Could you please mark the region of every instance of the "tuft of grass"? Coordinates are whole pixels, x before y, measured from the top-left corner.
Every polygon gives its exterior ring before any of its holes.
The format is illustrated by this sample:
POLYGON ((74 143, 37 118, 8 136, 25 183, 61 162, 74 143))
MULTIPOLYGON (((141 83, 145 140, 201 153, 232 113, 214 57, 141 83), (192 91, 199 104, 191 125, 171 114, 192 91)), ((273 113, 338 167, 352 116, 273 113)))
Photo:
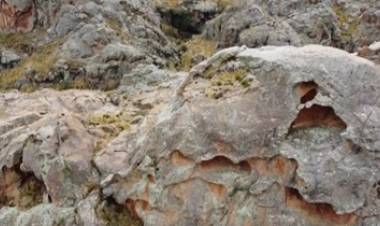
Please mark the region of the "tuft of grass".
POLYGON ((212 85, 217 86, 236 85, 236 83, 237 83, 241 84, 247 74, 247 71, 243 69, 238 69, 240 70, 232 71, 227 71, 223 72, 219 75, 212 78, 211 83, 212 85))
POLYGON ((338 5, 334 5, 332 8, 336 15, 337 15, 339 28, 342 32, 342 37, 343 41, 347 42, 351 41, 353 37, 358 30, 358 26, 359 26, 361 22, 361 18, 352 16, 353 15, 348 14, 344 8, 342 6, 338 5))
POLYGON ((120 113, 118 114, 109 114, 91 115, 88 119, 89 124, 95 126, 99 126, 104 127, 103 129, 105 133, 105 136, 98 140, 95 145, 95 153, 99 152, 102 148, 103 149, 108 142, 120 134, 120 132, 129 128, 132 118, 126 115, 120 113))
POLYGON ((0 33, 0 47, 3 48, 8 49, 12 49, 18 52, 26 52, 28 53, 32 51, 33 47, 33 38, 37 35, 33 33, 0 33))
POLYGON ((235 5, 236 0, 214 0, 217 4, 219 8, 223 9, 227 9, 226 8, 233 5, 234 3, 235 5))
POLYGON ((156 5, 159 7, 163 7, 171 9, 174 9, 180 6, 181 2, 181 0, 155 0, 156 5))
POLYGON ((248 72, 247 70, 243 69, 238 69, 240 70, 230 71, 226 71, 219 73, 216 77, 214 72, 213 75, 209 74, 207 75, 211 82, 210 86, 205 88, 204 92, 206 96, 210 98, 217 99, 221 98, 227 92, 235 87, 242 86, 240 87, 246 88, 250 86, 251 82, 250 81, 246 79, 248 72))
POLYGON ((118 131, 124 130, 129 128, 130 124, 130 118, 122 114, 102 114, 100 115, 94 115, 90 116, 89 121, 90 124, 93 125, 110 125, 114 126, 117 130, 118 131))
POLYGON ((195 37, 187 42, 185 45, 186 50, 185 51, 182 55, 182 57, 180 65, 180 69, 185 70, 187 70, 191 69, 192 65, 192 61, 193 57, 199 55, 203 56, 207 58, 211 56, 216 52, 217 48, 217 44, 215 41, 209 40, 199 37, 195 37))

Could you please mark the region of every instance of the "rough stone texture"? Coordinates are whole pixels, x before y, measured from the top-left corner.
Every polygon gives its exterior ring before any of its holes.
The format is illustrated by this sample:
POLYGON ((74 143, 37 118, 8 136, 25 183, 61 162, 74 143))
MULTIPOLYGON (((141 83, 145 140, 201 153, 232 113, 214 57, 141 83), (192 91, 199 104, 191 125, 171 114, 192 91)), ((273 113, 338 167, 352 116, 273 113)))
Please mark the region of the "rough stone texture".
POLYGON ((0 53, 0 70, 6 68, 11 68, 15 66, 21 59, 21 57, 15 53, 11 51, 7 51, 5 50, 0 53))
POLYGON ((380 34, 380 21, 379 12, 380 6, 378 1, 355 1, 317 0, 299 0, 289 1, 273 0, 269 1, 255 0, 242 0, 233 5, 233 7, 225 11, 218 16, 207 23, 204 33, 204 36, 218 41, 221 46, 232 46, 236 44, 242 44, 252 47, 256 47, 266 45, 291 45, 320 44, 333 46, 345 49, 349 51, 355 50, 361 46, 369 44, 377 40, 380 34), (257 34, 258 31, 264 34, 257 34))
POLYGON ((171 226, 217 225, 324 226, 378 226, 380 221, 380 166, 379 162, 380 128, 380 89, 379 0, 104 0, 0 0, 0 178, 0 225, 19 226, 41 225, 48 226, 171 226), (54 91, 43 87, 97 89, 104 91, 67 90, 54 91), (333 46, 353 53, 317 45, 303 45, 312 43, 333 46), (33 93, 24 93, 10 88, 15 88, 33 93))
POLYGON ((118 203, 133 202, 135 211, 146 225, 258 225, 306 225, 377 225, 371 217, 379 217, 378 186, 380 167, 377 160, 379 147, 379 100, 377 93, 380 76, 373 63, 340 50, 318 46, 307 46, 302 48, 288 47, 269 47, 258 49, 227 49, 211 58, 209 64, 187 85, 180 102, 169 104, 168 108, 155 117, 147 118, 140 129, 122 134, 96 157, 95 162, 102 175, 103 192, 114 197, 118 203), (232 70, 230 65, 235 65, 235 70, 245 70, 252 78, 249 86, 229 85, 229 90, 217 99, 207 96, 205 90, 212 85, 212 80, 221 75, 224 70, 232 70), (234 57, 226 61, 229 51, 234 51, 234 57))

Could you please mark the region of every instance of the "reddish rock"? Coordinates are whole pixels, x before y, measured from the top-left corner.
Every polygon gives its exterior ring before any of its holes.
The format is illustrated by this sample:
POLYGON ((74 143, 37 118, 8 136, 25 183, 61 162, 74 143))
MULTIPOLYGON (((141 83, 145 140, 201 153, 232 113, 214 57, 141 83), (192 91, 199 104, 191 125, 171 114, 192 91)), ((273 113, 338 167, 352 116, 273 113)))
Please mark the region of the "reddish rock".
POLYGON ((32 30, 33 28, 35 16, 35 7, 34 2, 30 0, 28 1, 20 1, 4 0, 0 0, 0 31, 8 31, 27 32, 32 30))

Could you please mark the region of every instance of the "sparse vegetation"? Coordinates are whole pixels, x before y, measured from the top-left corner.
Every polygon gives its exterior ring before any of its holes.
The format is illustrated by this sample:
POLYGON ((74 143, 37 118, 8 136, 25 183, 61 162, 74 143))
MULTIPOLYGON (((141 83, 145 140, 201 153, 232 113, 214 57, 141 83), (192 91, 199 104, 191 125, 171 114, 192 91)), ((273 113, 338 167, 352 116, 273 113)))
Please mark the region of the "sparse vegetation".
POLYGON ((40 80, 47 76, 54 66, 58 59, 56 52, 61 41, 55 41, 44 46, 40 47, 30 56, 23 59, 15 68, 9 69, 3 71, 0 77, 0 89, 4 89, 15 88, 16 82, 18 81, 29 72, 33 73, 40 80))
POLYGON ((132 119, 128 116, 121 113, 117 114, 107 114, 93 115, 89 117, 88 121, 90 125, 103 127, 104 133, 105 131, 105 136, 98 140, 95 145, 95 152, 97 152, 101 150, 111 139, 117 136, 120 132, 129 128, 132 119))
POLYGON ((236 0, 215 0, 215 1, 217 4, 219 8, 224 9, 228 7, 229 6, 233 5, 236 0))
POLYGON ((37 35, 34 33, 24 33, 26 34, 20 33, 0 33, 0 46, 1 48, 12 49, 18 52, 24 52, 29 53, 32 51, 33 47, 33 38, 37 35))
POLYGON ((187 42, 185 45, 186 50, 185 51, 182 56, 181 64, 180 65, 180 69, 185 70, 189 70, 192 66, 192 62, 194 57, 198 55, 203 56, 206 58, 211 56, 216 52, 217 48, 217 43, 211 40, 209 40, 199 37, 195 37, 187 42))
POLYGON ((338 23, 340 30, 341 28, 342 33, 341 33, 343 41, 348 42, 350 42, 357 31, 359 26, 361 22, 361 18, 353 16, 347 13, 345 9, 342 6, 338 5, 334 5, 332 8, 338 18, 338 23))
POLYGON ((129 38, 123 31, 123 25, 119 19, 112 17, 108 17, 106 20, 107 25, 115 32, 116 36, 120 38, 124 43, 127 43, 129 38))
POLYGON ((162 7, 164 7, 172 9, 179 7, 180 3, 181 5, 181 0, 155 0, 157 6, 162 7))
POLYGON ((240 70, 230 71, 221 72, 219 73, 214 71, 217 75, 213 74, 212 76, 210 72, 207 75, 210 80, 211 84, 210 86, 206 88, 204 92, 206 96, 211 98, 218 99, 222 97, 223 95, 234 87, 239 86, 241 86, 245 88, 250 86, 250 82, 246 77, 248 73, 247 70, 243 69, 238 69, 240 70))

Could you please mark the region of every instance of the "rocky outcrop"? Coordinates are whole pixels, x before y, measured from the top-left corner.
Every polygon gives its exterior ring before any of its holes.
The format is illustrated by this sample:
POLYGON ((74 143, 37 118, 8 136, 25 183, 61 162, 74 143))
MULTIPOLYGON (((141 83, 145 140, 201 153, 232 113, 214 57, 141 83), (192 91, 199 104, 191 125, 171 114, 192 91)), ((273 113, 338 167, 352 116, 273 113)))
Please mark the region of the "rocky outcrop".
POLYGON ((259 49, 232 48, 221 51, 195 68, 184 88, 175 101, 157 116, 146 118, 140 129, 124 133, 97 155, 95 162, 101 174, 103 191, 107 195, 112 195, 118 203, 133 203, 134 210, 146 225, 361 225, 373 225, 379 219, 378 202, 378 185, 380 169, 376 159, 378 155, 379 103, 377 92, 380 76, 373 63, 333 48, 317 46, 299 47, 267 47, 259 49), (210 95, 210 92, 222 92, 218 95, 210 95))
POLYGON ((380 89, 379 0, 201 0, 0 0, 0 225, 15 226, 37 225, 50 226, 154 226, 233 225, 346 226, 378 226, 380 219, 380 120, 380 89))
MULTIPOLYGON (((124 74, 130 73, 135 66, 142 65, 149 65, 154 64, 165 68, 171 61, 177 61, 177 53, 172 43, 160 29, 160 18, 151 1, 140 1, 79 1, 72 3, 63 1, 51 2, 25 1, 39 8, 34 10, 40 19, 29 18, 43 24, 38 27, 49 26, 47 37, 42 37, 45 33, 36 28, 33 37, 24 37, 32 43, 35 49, 18 69, 6 72, 8 77, 16 77, 9 83, 0 82, 0 86, 4 89, 15 88, 23 90, 33 90, 35 86, 42 87, 56 87, 58 83, 59 88, 94 88, 108 90, 117 88, 124 74), (43 59, 48 59, 43 65, 39 65, 43 59)), ((10 38, 0 39, 0 42, 11 42, 10 38)), ((13 30, 17 30, 16 25, 9 25, 13 30)), ((0 25, 0 30, 5 30, 0 25)), ((28 30, 34 28, 30 26, 28 30)))
POLYGON ((367 45, 377 40, 379 36, 379 3, 375 1, 341 1, 319 0, 314 1, 310 0, 286 1, 275 0, 271 1, 250 0, 248 1, 240 1, 232 7, 222 13, 217 17, 207 23, 204 34, 205 37, 218 41, 221 46, 226 47, 238 44, 243 44, 252 47, 257 47, 265 45, 291 45, 320 44, 338 47, 350 51, 357 50, 360 46, 367 45))

